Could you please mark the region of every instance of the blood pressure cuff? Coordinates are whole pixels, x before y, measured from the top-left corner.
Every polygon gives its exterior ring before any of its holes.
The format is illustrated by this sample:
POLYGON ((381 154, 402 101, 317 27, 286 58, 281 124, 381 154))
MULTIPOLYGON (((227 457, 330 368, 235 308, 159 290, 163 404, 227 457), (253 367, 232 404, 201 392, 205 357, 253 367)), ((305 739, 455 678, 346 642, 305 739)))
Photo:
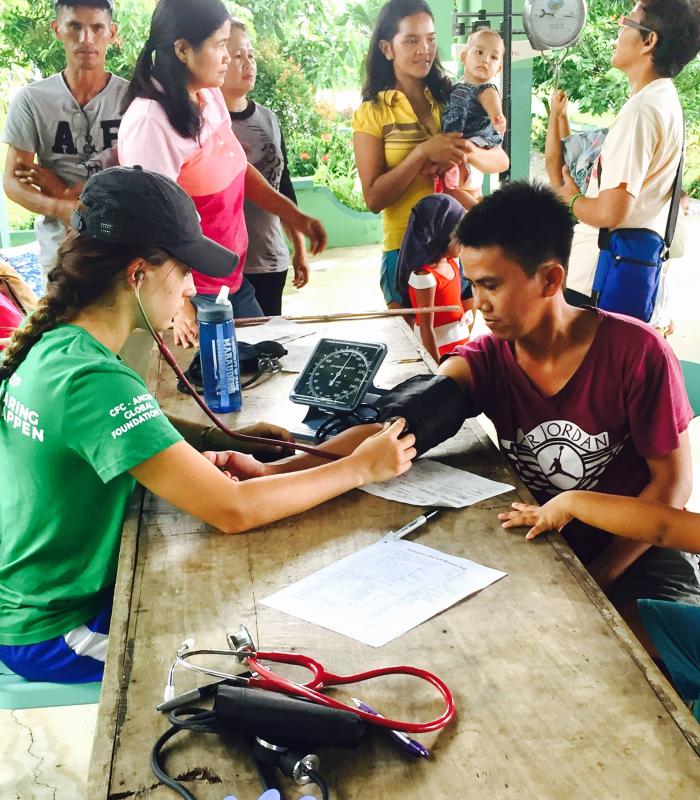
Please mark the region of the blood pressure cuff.
POLYGON ((383 422, 393 417, 403 417, 407 420, 408 428, 416 437, 416 448, 419 455, 455 435, 461 427, 467 416, 467 404, 462 390, 454 380, 446 376, 417 375, 396 386, 380 398, 377 404, 379 412, 378 420, 383 422))
POLYGON ((242 373, 251 372, 255 372, 262 368, 263 361, 278 360, 289 353, 279 342, 273 341, 263 341, 252 345, 242 341, 237 341, 240 369, 242 373))

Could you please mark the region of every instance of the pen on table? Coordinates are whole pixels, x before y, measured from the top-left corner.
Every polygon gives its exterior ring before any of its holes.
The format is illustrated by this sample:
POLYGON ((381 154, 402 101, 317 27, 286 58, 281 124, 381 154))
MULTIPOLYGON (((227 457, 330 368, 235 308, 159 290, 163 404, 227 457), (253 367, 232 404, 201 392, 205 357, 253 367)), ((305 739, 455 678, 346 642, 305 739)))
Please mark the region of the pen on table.
POLYGON ((429 521, 433 517, 439 513, 439 508, 425 513, 413 519, 397 530, 391 532, 384 537, 385 540, 396 540, 404 537, 416 529, 429 521))
MULTIPOLYGON (((430 754, 427 748, 403 732, 387 728, 383 728, 384 731, 407 751, 416 756, 420 756, 427 759, 430 754)), ((371 707, 356 698, 352 697, 351 700, 357 707, 360 710, 378 717, 383 718, 383 715, 371 707)))

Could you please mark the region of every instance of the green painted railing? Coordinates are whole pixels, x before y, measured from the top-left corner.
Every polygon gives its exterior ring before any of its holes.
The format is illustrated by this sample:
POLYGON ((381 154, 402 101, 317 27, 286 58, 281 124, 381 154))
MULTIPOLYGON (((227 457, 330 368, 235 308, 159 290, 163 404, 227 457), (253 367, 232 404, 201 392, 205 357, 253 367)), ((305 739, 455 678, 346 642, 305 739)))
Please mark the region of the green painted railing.
POLYGON ((382 241, 381 219, 379 215, 368 212, 360 212, 350 208, 342 203, 328 187, 314 185, 312 177, 292 179, 299 206, 303 212, 322 220, 328 234, 328 247, 350 247, 378 243, 382 241))

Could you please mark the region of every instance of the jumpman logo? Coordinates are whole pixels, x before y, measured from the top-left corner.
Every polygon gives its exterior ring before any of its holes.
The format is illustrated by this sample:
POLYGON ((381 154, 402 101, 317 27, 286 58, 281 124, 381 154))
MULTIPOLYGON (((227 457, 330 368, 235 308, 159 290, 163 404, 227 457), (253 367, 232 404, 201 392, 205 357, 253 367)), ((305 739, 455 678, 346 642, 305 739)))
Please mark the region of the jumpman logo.
POLYGON ((559 474, 569 477, 578 481, 578 477, 566 471, 561 464, 561 457, 565 446, 560 446, 559 455, 553 458, 551 466, 547 476, 559 474))
POLYGON ((531 491, 553 495, 560 491, 573 489, 590 490, 598 484, 604 472, 622 449, 625 439, 611 443, 608 431, 589 432, 570 420, 548 419, 527 431, 516 429, 514 440, 500 439, 501 449, 531 491))

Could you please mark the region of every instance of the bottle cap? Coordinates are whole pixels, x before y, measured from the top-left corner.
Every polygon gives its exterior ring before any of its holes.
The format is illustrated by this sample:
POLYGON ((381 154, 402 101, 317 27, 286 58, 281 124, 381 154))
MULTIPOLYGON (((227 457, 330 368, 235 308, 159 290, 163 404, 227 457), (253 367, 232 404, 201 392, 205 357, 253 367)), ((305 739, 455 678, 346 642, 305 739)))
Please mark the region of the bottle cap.
POLYGON ((202 298, 197 298, 196 304, 197 310, 197 320, 200 322, 211 322, 218 323, 233 320, 233 312, 232 305, 228 298, 229 286, 222 286, 215 301, 202 298))

